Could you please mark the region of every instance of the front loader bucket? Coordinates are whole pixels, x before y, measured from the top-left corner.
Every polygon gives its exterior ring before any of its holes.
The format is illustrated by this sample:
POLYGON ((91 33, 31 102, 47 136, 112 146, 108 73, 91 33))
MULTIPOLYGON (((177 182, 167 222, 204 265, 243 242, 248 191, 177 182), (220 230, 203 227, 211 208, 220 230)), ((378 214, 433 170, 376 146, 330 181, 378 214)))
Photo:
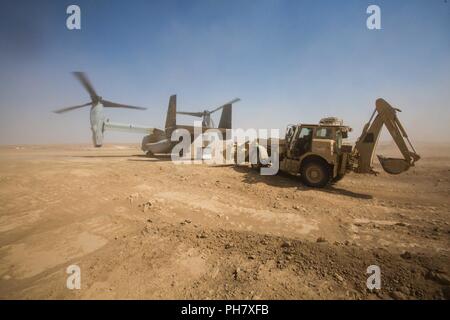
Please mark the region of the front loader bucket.
POLYGON ((381 165, 386 172, 394 175, 399 174, 408 170, 411 166, 406 160, 397 158, 388 158, 383 156, 377 155, 381 165))

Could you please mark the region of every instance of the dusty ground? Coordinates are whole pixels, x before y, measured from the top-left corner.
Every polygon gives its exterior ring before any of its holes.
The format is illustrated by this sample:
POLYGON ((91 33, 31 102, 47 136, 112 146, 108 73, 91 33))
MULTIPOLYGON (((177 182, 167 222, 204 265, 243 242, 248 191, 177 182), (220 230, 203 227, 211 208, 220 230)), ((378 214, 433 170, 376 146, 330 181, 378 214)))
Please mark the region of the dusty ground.
POLYGON ((384 173, 376 176, 350 174, 333 187, 321 190, 305 188, 297 179, 284 176, 264 177, 246 167, 194 165, 176 165, 165 159, 145 159, 137 147, 111 145, 98 150, 85 146, 50 146, 0 147, 0 298, 42 298, 46 299, 99 298, 290 299, 390 299, 450 299, 449 241, 450 235, 450 145, 418 148, 423 157, 415 168, 400 176, 390 176, 384 173), (381 269, 382 289, 373 293, 366 290, 366 267, 377 264, 381 269), (81 267, 81 290, 67 290, 66 285, 66 269, 71 263, 81 267))

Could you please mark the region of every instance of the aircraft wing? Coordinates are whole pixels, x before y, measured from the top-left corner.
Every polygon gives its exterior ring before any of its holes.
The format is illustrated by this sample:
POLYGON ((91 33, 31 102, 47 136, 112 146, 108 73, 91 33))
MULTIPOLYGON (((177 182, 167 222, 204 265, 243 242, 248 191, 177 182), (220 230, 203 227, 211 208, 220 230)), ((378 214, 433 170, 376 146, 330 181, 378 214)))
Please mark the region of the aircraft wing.
POLYGON ((111 122, 107 119, 104 123, 104 128, 105 130, 116 131, 128 132, 137 133, 152 134, 154 132, 155 128, 151 128, 149 127, 131 124, 125 124, 121 123, 111 122))

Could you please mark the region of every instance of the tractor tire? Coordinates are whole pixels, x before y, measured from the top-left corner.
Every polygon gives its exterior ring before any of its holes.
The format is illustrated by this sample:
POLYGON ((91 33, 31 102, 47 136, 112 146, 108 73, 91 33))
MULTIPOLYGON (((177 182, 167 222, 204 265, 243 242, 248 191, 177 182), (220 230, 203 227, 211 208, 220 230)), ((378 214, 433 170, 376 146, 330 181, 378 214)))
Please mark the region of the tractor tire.
POLYGON ((303 164, 301 168, 301 179, 304 184, 311 187, 318 188, 322 188, 329 184, 331 180, 332 175, 330 166, 324 161, 318 160, 311 160, 303 164))

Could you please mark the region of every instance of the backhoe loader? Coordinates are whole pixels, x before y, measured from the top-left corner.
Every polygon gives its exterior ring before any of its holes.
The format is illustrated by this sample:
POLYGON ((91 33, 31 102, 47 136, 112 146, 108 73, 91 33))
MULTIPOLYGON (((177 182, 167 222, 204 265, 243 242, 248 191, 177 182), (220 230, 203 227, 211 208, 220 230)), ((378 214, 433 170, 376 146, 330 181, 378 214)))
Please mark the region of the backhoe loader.
MULTIPOLYGON (((378 156, 381 165, 388 174, 399 174, 406 171, 421 158, 416 152, 397 116, 398 109, 392 107, 389 103, 382 99, 377 99, 376 107, 369 121, 364 127, 361 135, 353 146, 342 141, 347 138, 351 128, 344 125, 342 120, 333 117, 321 119, 319 124, 306 124, 288 125, 284 139, 279 140, 279 165, 281 171, 300 177, 303 183, 312 187, 323 187, 344 177, 347 172, 352 171, 359 173, 376 173, 372 167, 374 153, 383 125, 385 126, 393 138, 404 158, 390 158, 378 156)), ((266 148, 261 145, 257 145, 258 161, 256 165, 269 164, 270 142, 266 148), (265 154, 265 159, 261 156, 265 154)))

